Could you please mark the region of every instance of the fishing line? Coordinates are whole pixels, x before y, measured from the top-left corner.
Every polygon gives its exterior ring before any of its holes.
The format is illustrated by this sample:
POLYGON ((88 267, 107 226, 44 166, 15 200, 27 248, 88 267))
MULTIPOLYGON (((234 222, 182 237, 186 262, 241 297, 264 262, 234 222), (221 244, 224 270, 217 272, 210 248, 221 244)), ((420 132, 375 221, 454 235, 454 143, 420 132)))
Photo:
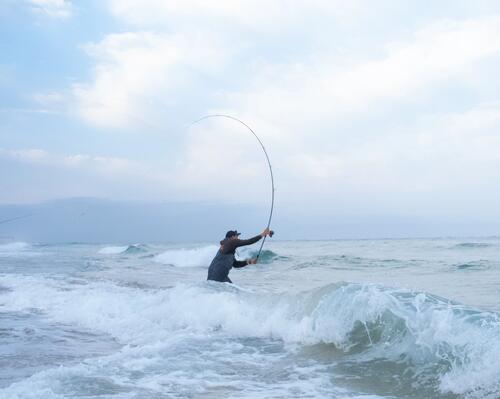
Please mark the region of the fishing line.
POLYGON ((0 220, 0 224, 2 224, 26 218, 33 216, 33 214, 27 214, 29 215, 25 215, 11 218, 2 220, 0 220))
MULTIPOLYGON (((229 115, 223 114, 210 114, 212 115, 207 115, 191 123, 191 126, 206 119, 217 117, 227 118, 238 122, 247 128, 253 135, 259 143, 263 151, 266 158, 269 170, 270 175, 271 189, 271 202, 268 220, 267 229, 269 229, 271 224, 273 214, 275 193, 274 178, 271 164, 269 156, 263 143, 256 133, 243 121, 235 117, 229 115)), ((265 236, 262 241, 256 259, 258 260, 261 254, 264 244, 266 240, 267 236, 265 236)), ((275 233, 271 231, 270 236, 271 236, 275 233)))

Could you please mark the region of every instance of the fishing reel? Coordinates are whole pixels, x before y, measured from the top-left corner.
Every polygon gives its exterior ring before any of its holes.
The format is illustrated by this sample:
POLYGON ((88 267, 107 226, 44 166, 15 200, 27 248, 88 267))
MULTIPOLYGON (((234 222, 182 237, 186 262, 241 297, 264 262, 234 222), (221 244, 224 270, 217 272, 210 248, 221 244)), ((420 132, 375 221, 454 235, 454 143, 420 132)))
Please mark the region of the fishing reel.
POLYGON ((270 230, 269 234, 269 238, 270 236, 272 238, 274 234, 274 231, 272 230, 270 230))

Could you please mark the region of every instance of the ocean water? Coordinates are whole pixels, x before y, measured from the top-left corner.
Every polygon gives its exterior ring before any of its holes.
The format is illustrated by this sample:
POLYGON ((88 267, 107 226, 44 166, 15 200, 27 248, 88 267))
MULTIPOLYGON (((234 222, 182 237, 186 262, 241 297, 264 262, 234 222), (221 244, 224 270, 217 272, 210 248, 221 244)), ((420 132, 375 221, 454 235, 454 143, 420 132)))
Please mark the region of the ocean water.
MULTIPOLYGON (((500 398, 500 238, 459 239, 357 240, 283 242, 269 240, 260 264, 230 271, 234 284, 206 282, 207 266, 218 247, 210 243, 168 244, 124 243, 118 246, 106 245, 11 243, 0 244, 0 398, 423 398, 500 398)), ((240 258, 251 256, 255 248, 240 249, 240 258)))

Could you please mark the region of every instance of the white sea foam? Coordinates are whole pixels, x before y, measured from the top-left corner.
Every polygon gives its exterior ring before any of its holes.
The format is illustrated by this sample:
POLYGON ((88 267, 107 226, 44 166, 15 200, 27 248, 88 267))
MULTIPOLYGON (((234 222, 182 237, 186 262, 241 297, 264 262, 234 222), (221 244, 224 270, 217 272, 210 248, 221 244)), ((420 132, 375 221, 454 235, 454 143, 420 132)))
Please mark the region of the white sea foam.
POLYGON ((15 256, 19 255, 24 254, 31 248, 31 245, 25 242, 11 242, 13 243, 0 244, 0 257, 6 257, 15 256))
POLYGON ((110 396, 122 398, 153 397, 170 397, 175 398, 194 397, 233 397, 236 392, 238 398, 259 399, 274 397, 297 399, 305 397, 349 399, 384 399, 374 395, 353 395, 348 390, 335 387, 328 373, 321 367, 314 365, 281 365, 281 354, 255 352, 251 353, 238 353, 244 346, 234 343, 213 342, 206 336, 191 334, 183 337, 179 336, 169 337, 153 344, 136 347, 126 346, 115 354, 79 364, 55 368, 40 372, 27 379, 13 384, 6 389, 0 391, 2 398, 15 399, 32 399, 41 397, 52 399, 81 396, 89 397, 88 388, 89 380, 93 396, 110 396), (239 366, 245 366, 235 371, 231 362, 226 362, 229 355, 239 366), (280 371, 275 378, 269 376, 273 367, 279 367, 280 371))
POLYGON ((154 260, 159 263, 166 264, 178 267, 198 267, 203 266, 208 267, 216 253, 218 249, 218 247, 214 245, 200 247, 189 249, 178 249, 168 250, 155 256, 154 260))
POLYGON ((148 345, 172 338, 173 334, 214 334, 215 329, 235 337, 277 338, 286 342, 307 344, 328 343, 348 352, 362 349, 363 361, 385 358, 396 362, 405 357, 420 374, 437 362, 444 364, 439 370, 439 387, 442 391, 475 397, 485 398, 500 393, 500 320, 495 314, 474 312, 426 294, 353 284, 331 285, 295 296, 260 293, 256 295, 226 284, 206 283, 195 285, 178 285, 170 289, 143 289, 117 286, 107 282, 93 283, 83 286, 70 286, 58 280, 36 277, 4 276, 2 283, 13 290, 0 295, 1 308, 10 312, 39 308, 55 321, 79 325, 111 334, 125 344, 148 345))
POLYGON ((99 254, 110 255, 115 255, 120 254, 125 252, 130 247, 127 245, 125 246, 111 246, 105 247, 99 250, 98 252, 99 254))
POLYGON ((11 242, 13 243, 1 244, 0 245, 0 251, 5 252, 13 252, 22 250, 26 249, 30 247, 30 244, 29 244, 25 242, 11 242))
MULTIPOLYGON (((160 263, 180 267, 208 267, 219 248, 220 247, 213 245, 187 249, 185 248, 168 250, 155 256, 154 260, 160 263)), ((255 257, 257 255, 258 249, 254 247, 242 247, 237 250, 236 258, 242 260, 255 257)), ((266 255, 265 250, 263 255, 266 255)))

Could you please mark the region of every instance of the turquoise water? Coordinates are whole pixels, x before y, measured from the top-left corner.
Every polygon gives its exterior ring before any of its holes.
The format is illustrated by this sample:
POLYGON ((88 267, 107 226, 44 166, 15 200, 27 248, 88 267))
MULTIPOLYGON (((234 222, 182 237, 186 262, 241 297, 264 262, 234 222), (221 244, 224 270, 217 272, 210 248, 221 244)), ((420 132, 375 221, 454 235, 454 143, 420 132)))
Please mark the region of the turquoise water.
MULTIPOLYGON (((165 244, 129 243, 110 245, 0 243, 0 398, 418 398, 500 398, 500 238, 479 239, 362 240, 269 242, 260 264, 230 271, 234 285, 205 282, 208 264, 218 247, 209 243, 165 244)), ((241 249, 240 257, 253 256, 252 249, 241 249)))

